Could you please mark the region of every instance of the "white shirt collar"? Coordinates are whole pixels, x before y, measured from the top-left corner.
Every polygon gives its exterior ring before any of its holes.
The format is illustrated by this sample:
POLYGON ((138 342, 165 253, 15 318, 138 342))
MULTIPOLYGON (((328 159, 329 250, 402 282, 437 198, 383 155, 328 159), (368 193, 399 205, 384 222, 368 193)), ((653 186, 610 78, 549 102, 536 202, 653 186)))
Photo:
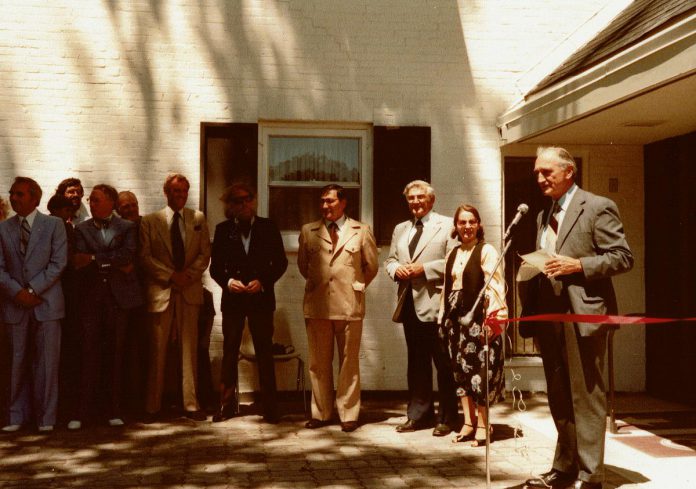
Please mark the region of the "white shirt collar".
MULTIPOLYGON (((332 222, 336 223, 338 227, 338 231, 340 231, 343 227, 347 219, 345 214, 343 214, 340 218, 335 221, 332 222)), ((328 229, 328 226, 332 221, 331 221, 324 219, 324 222, 328 229)))
POLYGON ((562 212, 567 211, 569 205, 578 188, 578 187, 574 182, 569 189, 557 201, 560 208, 562 212))
POLYGON ((413 218, 412 221, 413 226, 415 226, 416 222, 420 219, 424 226, 426 225, 431 218, 432 212, 433 214, 432 210, 420 218, 413 218))
POLYGON ((18 216, 20 225, 21 225, 22 219, 26 219, 31 229, 32 226, 33 228, 33 224, 35 219, 38 212, 38 208, 35 208, 32 212, 23 218, 22 216, 18 216))
MULTIPOLYGON (((165 208, 165 212, 167 217, 167 222, 170 226, 172 223, 175 211, 168 206, 165 208)), ((184 210, 183 208, 178 211, 182 222, 184 221, 184 210)))

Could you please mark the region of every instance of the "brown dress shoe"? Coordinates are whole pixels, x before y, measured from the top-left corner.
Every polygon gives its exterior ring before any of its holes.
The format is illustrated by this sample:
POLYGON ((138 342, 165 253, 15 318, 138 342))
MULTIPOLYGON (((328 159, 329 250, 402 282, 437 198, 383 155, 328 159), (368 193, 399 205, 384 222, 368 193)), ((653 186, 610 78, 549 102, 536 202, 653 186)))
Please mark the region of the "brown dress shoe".
POLYGON ((186 411, 184 415, 186 416, 184 417, 191 419, 195 421, 205 421, 207 418, 206 414, 202 411, 201 410, 198 410, 194 411, 186 411))
POLYGON ((341 422, 341 428, 343 432, 351 432, 355 431, 358 427, 359 426, 357 421, 349 421, 345 422, 341 422))
POLYGON ((311 429, 315 429, 323 427, 329 424, 329 422, 327 421, 323 421, 318 419, 312 418, 305 423, 305 428, 311 429))
POLYGON ((434 429, 432 433, 433 436, 440 437, 449 435, 453 430, 450 425, 449 425, 445 423, 439 423, 434 429))

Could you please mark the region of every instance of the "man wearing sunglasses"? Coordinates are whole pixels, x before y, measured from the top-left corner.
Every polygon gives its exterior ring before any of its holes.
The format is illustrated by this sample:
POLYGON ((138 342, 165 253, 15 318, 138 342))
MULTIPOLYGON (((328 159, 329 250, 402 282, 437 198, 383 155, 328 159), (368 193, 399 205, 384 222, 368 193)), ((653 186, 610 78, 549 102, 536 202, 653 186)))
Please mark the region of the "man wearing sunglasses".
POLYGON ((275 377, 272 344, 274 326, 273 317, 275 306, 274 284, 285 272, 288 264, 280 232, 273 221, 256 215, 257 202, 254 189, 245 183, 235 183, 227 188, 220 199, 223 203, 227 220, 217 225, 214 236, 210 274, 223 290, 221 306, 223 317, 223 358, 221 372, 221 400, 219 409, 213 417, 213 422, 220 422, 234 416, 236 401, 233 397, 238 375, 238 358, 245 321, 248 322, 258 366, 264 421, 271 423, 278 423, 275 377))

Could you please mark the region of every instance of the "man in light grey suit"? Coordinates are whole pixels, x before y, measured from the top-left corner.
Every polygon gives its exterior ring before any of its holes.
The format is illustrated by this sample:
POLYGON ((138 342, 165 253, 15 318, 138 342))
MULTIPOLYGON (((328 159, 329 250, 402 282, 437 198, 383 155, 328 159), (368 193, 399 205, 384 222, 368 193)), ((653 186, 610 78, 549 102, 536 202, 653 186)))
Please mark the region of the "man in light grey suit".
POLYGON ((64 302, 60 276, 67 263, 67 244, 65 226, 60 218, 44 215, 37 210, 42 194, 40 186, 32 179, 25 177, 17 177, 10 190, 10 202, 17 216, 0 223, 0 305, 3 321, 8 329, 12 351, 12 364, 10 406, 10 423, 2 429, 7 432, 17 431, 28 422, 33 414, 40 431, 45 432, 52 431, 55 424, 58 393, 58 369, 61 337, 60 320, 64 315, 64 302))
POLYGON ((407 379, 410 398, 407 411, 407 421, 396 428, 397 432, 410 432, 431 426, 434 418, 432 379, 432 363, 436 365, 439 396, 439 416, 438 423, 433 432, 433 436, 446 436, 456 427, 458 415, 458 404, 450 362, 447 352, 441 348, 437 330, 437 320, 440 304, 446 253, 458 244, 451 235, 453 226, 452 219, 432 212, 435 200, 434 189, 426 181, 416 180, 407 185, 403 193, 406 199, 413 218, 397 225, 393 233, 389 255, 385 263, 386 270, 390 277, 399 283, 398 292, 399 302, 395 319, 403 324, 408 356, 407 379))
MULTIPOLYGON (((546 262, 544 270, 532 283, 524 307, 524 315, 539 313, 616 314, 617 306, 611 276, 631 270, 633 263, 633 256, 627 244, 617 207, 613 201, 580 189, 575 183, 576 165, 571 155, 563 148, 550 147, 538 149, 534 172, 539 186, 544 194, 552 199, 552 205, 537 216, 537 248, 546 250, 553 257, 546 262)), ((604 361, 608 325, 598 324, 561 322, 530 324, 519 331, 524 336, 536 336, 542 357, 547 384, 549 407, 558 432, 558 437, 552 470, 526 482, 526 487, 593 489, 601 489, 604 469, 603 461, 606 420, 606 399, 604 385, 604 361)))

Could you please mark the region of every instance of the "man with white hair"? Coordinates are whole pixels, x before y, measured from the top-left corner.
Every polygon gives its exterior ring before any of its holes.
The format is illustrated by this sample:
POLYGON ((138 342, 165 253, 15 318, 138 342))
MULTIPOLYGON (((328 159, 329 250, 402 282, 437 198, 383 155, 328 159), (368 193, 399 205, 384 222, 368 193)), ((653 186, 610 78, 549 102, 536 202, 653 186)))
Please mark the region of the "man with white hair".
POLYGON ((441 348, 438 336, 437 321, 446 255, 458 243, 452 236, 452 219, 434 212, 435 194, 431 184, 421 180, 415 180, 406 185, 404 193, 412 218, 397 225, 393 233, 389 255, 385 263, 387 274, 398 283, 398 305, 394 320, 403 324, 408 356, 407 379, 410 398, 407 410, 407 421, 395 427, 398 433, 411 432, 432 426, 434 419, 434 400, 432 384, 432 363, 436 366, 439 395, 439 411, 438 422, 433 432, 433 436, 446 436, 454 429, 458 420, 458 405, 453 375, 448 354, 441 348))

